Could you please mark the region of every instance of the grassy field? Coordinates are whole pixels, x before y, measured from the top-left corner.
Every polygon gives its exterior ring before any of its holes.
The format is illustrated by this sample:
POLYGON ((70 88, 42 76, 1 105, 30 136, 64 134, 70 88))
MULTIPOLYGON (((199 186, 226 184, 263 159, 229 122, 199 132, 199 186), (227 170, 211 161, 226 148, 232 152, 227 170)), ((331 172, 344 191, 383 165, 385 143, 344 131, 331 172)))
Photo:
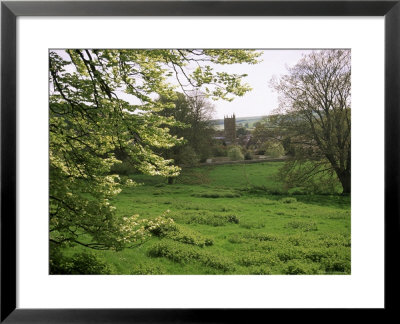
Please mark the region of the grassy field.
MULTIPOLYGON (((276 194, 281 186, 276 180, 274 176, 282 164, 278 161, 265 163, 210 166, 184 170, 174 185, 167 185, 165 179, 140 175, 132 175, 132 179, 143 184, 136 187, 125 188, 113 201, 120 216, 138 214, 144 218, 155 218, 169 210, 168 215, 176 221, 174 226, 161 231, 138 247, 117 252, 111 251, 92 251, 109 263, 116 274, 350 274, 351 239, 350 234, 350 198, 342 196, 292 195, 276 194)), ((66 251, 66 256, 82 251, 83 247, 75 247, 66 251)))

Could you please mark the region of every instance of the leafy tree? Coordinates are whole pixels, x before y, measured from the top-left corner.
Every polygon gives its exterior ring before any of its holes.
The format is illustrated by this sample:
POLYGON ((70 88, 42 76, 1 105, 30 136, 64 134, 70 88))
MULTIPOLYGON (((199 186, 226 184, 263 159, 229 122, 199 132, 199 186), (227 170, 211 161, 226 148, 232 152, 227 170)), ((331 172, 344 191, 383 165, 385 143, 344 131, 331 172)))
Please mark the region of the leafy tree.
POLYGON ((133 246, 142 240, 152 228, 171 221, 165 215, 153 220, 140 220, 137 215, 121 218, 117 217, 110 200, 120 192, 121 181, 118 176, 110 174, 111 166, 121 161, 116 156, 117 151, 123 152, 134 167, 143 173, 168 177, 178 175, 180 168, 156 152, 160 149, 169 149, 183 141, 168 130, 179 125, 173 116, 162 116, 159 112, 173 105, 156 100, 161 96, 172 100, 176 99, 175 86, 168 82, 174 75, 185 90, 191 87, 202 89, 209 97, 232 100, 235 95, 242 95, 251 89, 240 81, 244 76, 213 71, 213 64, 256 63, 259 54, 253 51, 241 50, 129 50, 73 49, 63 51, 51 50, 49 56, 50 97, 49 101, 50 157, 50 241, 53 247, 65 244, 78 244, 95 249, 120 249, 133 246))
POLYGON ((244 136, 250 134, 250 131, 245 127, 240 127, 236 130, 237 136, 244 136))
POLYGON ((273 139, 273 136, 270 130, 271 126, 267 118, 264 118, 262 121, 254 123, 254 128, 252 132, 251 145, 256 149, 262 149, 264 146, 265 142, 269 141, 273 139))
POLYGON ((280 103, 279 112, 283 114, 276 118, 275 122, 286 139, 287 146, 290 137, 289 145, 294 147, 294 159, 284 168, 291 182, 296 180, 301 182, 321 174, 337 176, 343 189, 343 193, 351 193, 351 126, 350 117, 351 81, 350 50, 323 50, 314 52, 305 56, 293 67, 289 69, 289 73, 278 80, 271 80, 272 87, 276 89, 280 95, 280 103))
MULTIPOLYGON (((211 153, 211 144, 213 140, 214 129, 211 123, 212 112, 214 108, 205 95, 198 91, 192 91, 185 94, 181 93, 176 93, 177 97, 173 102, 175 108, 169 109, 165 109, 159 113, 164 116, 172 117, 180 124, 175 127, 170 127, 170 133, 178 137, 184 139, 184 142, 169 149, 163 151, 163 156, 169 159, 173 159, 176 165, 183 166, 194 165, 200 160, 205 160, 211 153)), ((165 98, 160 98, 161 101, 168 102, 165 98)))

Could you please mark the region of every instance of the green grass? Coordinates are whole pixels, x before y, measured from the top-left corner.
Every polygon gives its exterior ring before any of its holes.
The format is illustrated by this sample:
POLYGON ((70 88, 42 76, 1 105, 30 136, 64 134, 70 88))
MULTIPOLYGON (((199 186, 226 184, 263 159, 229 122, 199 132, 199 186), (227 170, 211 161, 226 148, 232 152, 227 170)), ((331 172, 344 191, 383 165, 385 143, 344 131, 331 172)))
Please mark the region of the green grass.
MULTIPOLYGON (((113 251, 92 251, 99 257, 107 262, 116 274, 350 274, 351 239, 350 234, 350 198, 342 196, 294 195, 282 195, 282 186, 277 181, 274 176, 282 164, 278 162, 265 162, 267 163, 208 166, 184 170, 174 185, 167 185, 164 178, 139 175, 132 175, 133 180, 143 184, 136 187, 125 188, 113 201, 119 216, 138 214, 144 218, 155 218, 169 210, 169 215, 175 222, 174 226, 164 228, 138 247, 117 252, 113 251)), ((64 251, 68 255, 82 251, 84 247, 74 247, 64 251)))

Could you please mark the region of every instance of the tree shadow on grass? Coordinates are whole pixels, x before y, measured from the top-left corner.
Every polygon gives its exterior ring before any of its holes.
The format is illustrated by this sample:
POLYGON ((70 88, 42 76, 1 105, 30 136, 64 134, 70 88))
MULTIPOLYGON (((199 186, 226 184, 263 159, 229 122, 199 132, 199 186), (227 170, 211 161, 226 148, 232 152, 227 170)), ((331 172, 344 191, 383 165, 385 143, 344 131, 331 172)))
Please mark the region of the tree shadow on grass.
POLYGON ((351 205, 351 199, 350 195, 295 195, 291 196, 294 197, 298 200, 296 201, 302 202, 308 204, 312 204, 322 206, 326 206, 338 208, 345 209, 349 208, 351 205))

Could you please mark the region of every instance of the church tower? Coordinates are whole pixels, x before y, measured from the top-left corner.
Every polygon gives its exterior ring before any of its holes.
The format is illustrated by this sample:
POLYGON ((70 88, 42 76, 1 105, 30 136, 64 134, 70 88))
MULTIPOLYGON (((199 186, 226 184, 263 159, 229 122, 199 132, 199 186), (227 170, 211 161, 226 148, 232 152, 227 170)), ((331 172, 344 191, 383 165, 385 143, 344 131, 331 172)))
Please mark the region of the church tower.
POLYGON ((224 116, 224 133, 227 144, 231 144, 235 143, 236 139, 236 122, 235 115, 234 113, 231 117, 227 116, 224 116))

